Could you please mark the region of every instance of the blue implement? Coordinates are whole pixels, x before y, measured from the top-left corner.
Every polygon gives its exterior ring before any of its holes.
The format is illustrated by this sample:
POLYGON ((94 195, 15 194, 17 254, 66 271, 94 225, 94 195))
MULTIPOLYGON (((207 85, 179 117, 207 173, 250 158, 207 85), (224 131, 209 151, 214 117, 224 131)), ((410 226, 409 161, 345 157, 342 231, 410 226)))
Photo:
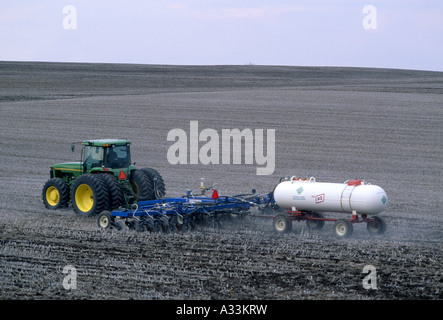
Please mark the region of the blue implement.
POLYGON ((176 197, 144 201, 140 201, 128 208, 122 208, 111 212, 107 211, 102 212, 98 218, 98 223, 101 228, 115 228, 120 229, 125 225, 132 229, 140 231, 159 231, 193 229, 196 225, 201 224, 216 227, 220 225, 223 220, 241 217, 247 214, 252 206, 261 206, 265 205, 271 201, 272 195, 268 194, 255 194, 232 196, 219 196, 216 193, 214 197, 196 196, 190 195, 182 197, 176 197))

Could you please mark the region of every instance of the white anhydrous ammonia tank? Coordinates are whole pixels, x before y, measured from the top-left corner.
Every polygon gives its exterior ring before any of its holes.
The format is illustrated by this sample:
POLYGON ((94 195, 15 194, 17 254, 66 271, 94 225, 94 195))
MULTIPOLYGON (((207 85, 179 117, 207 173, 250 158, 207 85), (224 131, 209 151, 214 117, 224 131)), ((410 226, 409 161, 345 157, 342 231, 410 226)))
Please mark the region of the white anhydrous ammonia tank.
POLYGON ((274 191, 274 199, 278 206, 286 210, 301 211, 312 211, 341 212, 363 214, 374 215, 383 211, 387 204, 387 196, 385 191, 379 186, 368 184, 362 180, 350 180, 343 183, 332 183, 316 182, 315 178, 304 180, 293 177, 289 180, 278 183, 274 191))

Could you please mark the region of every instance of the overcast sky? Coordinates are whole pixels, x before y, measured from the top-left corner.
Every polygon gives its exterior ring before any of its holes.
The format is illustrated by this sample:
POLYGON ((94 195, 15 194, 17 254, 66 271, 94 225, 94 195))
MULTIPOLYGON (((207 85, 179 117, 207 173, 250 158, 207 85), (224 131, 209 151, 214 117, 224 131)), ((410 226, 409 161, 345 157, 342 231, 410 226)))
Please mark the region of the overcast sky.
POLYGON ((163 0, 159 1, 111 0, 0 0, 0 60, 11 61, 113 62, 117 63, 218 65, 223 64, 243 65, 342 66, 398 68, 443 71, 443 0, 264 0, 260 1, 244 0, 163 0))

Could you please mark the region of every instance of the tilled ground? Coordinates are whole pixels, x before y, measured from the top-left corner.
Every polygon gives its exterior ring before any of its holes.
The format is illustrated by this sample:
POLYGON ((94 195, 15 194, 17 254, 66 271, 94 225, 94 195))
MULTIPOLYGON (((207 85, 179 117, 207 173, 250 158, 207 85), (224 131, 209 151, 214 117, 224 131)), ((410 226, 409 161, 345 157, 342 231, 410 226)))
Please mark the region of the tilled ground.
POLYGON ((11 299, 442 299, 443 283, 441 265, 443 248, 441 183, 443 120, 443 77, 441 73, 395 70, 330 68, 250 67, 194 67, 23 63, 0 63, 0 153, 2 168, 2 186, 0 193, 0 299, 11 299), (168 196, 182 195, 188 189, 198 189, 201 176, 209 183, 216 182, 220 194, 238 194, 256 188, 258 192, 270 192, 281 176, 316 177, 318 181, 338 182, 358 178, 382 186, 387 192, 390 204, 382 214, 388 225, 385 235, 373 238, 369 236, 364 225, 355 225, 351 239, 339 240, 332 235, 332 223, 327 223, 322 231, 309 232, 303 223, 295 223, 291 234, 275 235, 270 220, 253 218, 225 223, 221 229, 202 228, 186 233, 138 233, 130 231, 100 231, 94 218, 75 217, 71 208, 55 211, 45 210, 41 200, 41 188, 48 177, 49 165, 59 162, 77 160, 79 155, 70 152, 70 142, 102 137, 125 137, 133 140, 133 159, 139 167, 153 167, 161 172, 166 182, 168 196), (187 131, 191 120, 199 121, 199 128, 276 129, 275 173, 270 176, 256 176, 256 165, 169 165, 166 156, 169 145, 166 136, 171 129, 181 128, 187 131), (377 289, 365 289, 362 282, 367 275, 362 270, 367 264, 376 267, 377 289), (76 289, 66 290, 63 285, 65 266, 74 266, 77 272, 76 289))
POLYGON ((441 248, 435 243, 427 241, 410 242, 387 239, 368 239, 363 236, 340 242, 321 232, 315 235, 297 232, 282 236, 275 236, 267 224, 254 222, 241 227, 216 230, 207 229, 181 234, 172 234, 124 232, 100 232, 87 221, 64 227, 52 227, 38 223, 27 226, 8 225, 2 229, 2 298, 97 299, 332 299, 433 299, 441 297, 441 248), (63 286, 63 268, 69 265, 75 266, 77 271, 77 289, 65 290, 63 286), (364 277, 363 268, 368 264, 375 266, 377 271, 377 289, 364 289, 362 283, 364 277))

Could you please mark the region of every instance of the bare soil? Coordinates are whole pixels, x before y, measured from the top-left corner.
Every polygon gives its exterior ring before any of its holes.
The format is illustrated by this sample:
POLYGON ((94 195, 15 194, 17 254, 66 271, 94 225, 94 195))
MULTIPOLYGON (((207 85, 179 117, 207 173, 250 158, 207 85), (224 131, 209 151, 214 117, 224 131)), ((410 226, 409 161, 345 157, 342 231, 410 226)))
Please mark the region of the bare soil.
MULTIPOLYGON (((443 162, 443 74, 436 72, 380 69, 259 66, 184 66, 30 63, 0 62, 0 152, 1 174, 0 203, 0 299, 362 299, 441 299, 443 295, 442 261, 443 255, 443 202, 441 194, 443 162), (387 222, 386 234, 371 238, 363 224, 355 225, 353 237, 342 240, 334 238, 330 221, 321 231, 310 232, 303 223, 295 223, 292 233, 281 235, 274 234, 271 220, 250 217, 239 222, 226 224, 220 229, 202 228, 186 233, 140 233, 129 231, 100 231, 95 219, 76 216, 71 207, 55 211, 47 210, 42 203, 41 190, 49 175, 49 166, 54 163, 79 160, 81 154, 70 152, 70 142, 107 137, 132 139, 132 159, 139 167, 155 167, 164 177, 168 196, 181 196, 189 189, 198 189, 201 176, 209 183, 217 183, 218 193, 229 195, 248 192, 253 188, 262 193, 271 191, 281 176, 316 177, 317 181, 340 182, 350 179, 364 179, 385 189, 389 198, 388 208, 381 215, 387 222), (256 165, 170 165, 166 155, 171 143, 166 138, 169 131, 177 127, 188 131, 191 120, 199 121, 199 129, 276 129, 276 166, 274 175, 256 176, 256 165), (73 265, 77 271, 77 289, 65 290, 63 267, 73 265), (362 283, 366 264, 376 267, 377 289, 365 289, 362 283)), ((337 218, 346 214, 328 214, 337 218)))

